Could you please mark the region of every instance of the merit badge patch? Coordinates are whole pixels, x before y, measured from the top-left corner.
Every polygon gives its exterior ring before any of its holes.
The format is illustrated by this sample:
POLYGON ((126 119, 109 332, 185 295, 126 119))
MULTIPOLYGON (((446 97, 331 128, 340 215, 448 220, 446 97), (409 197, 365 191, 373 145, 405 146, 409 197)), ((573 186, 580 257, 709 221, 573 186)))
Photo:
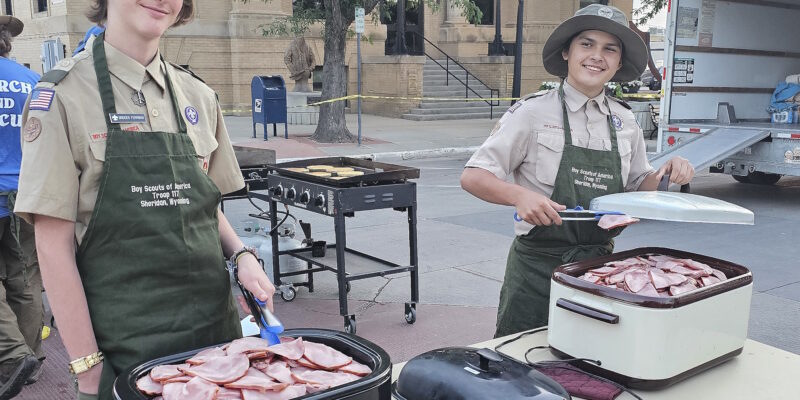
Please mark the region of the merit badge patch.
POLYGON ((49 111, 55 92, 54 90, 45 88, 37 88, 32 92, 29 107, 30 110, 34 110, 49 111))
POLYGON ((30 117, 26 123, 24 129, 24 140, 27 142, 31 142, 37 139, 41 132, 42 128, 41 121, 35 117, 30 117))
POLYGON ((196 125, 197 124, 199 120, 199 116, 198 112, 194 107, 190 106, 189 106, 185 108, 185 115, 187 119, 192 125, 196 125))
POLYGON ((621 130, 625 127, 621 119, 618 115, 614 114, 613 114, 611 118, 615 129, 617 130, 621 130))

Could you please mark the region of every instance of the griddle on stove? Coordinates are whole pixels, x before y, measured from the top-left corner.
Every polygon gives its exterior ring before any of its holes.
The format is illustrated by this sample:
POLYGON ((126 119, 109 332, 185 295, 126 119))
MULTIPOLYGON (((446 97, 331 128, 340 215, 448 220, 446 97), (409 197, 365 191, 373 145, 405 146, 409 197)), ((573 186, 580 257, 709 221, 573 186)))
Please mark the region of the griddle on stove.
MULTIPOLYGON (((345 332, 356 333, 356 316, 348 311, 347 295, 351 281, 408 272, 410 276, 410 301, 405 303, 404 317, 407 323, 412 324, 416 321, 416 305, 419 299, 418 276, 418 265, 416 184, 410 180, 419 177, 419 169, 361 159, 342 157, 308 159, 281 163, 275 165, 242 169, 250 196, 269 202, 272 211, 281 203, 334 218, 335 243, 327 243, 326 248, 335 249, 335 261, 311 257, 312 246, 289 250, 279 250, 277 235, 272 235, 272 251, 275 285, 281 289, 282 299, 292 301, 296 294, 293 286, 305 286, 313 292, 313 273, 329 270, 337 274, 340 313, 343 317, 345 332), (401 265, 346 247, 346 218, 358 212, 389 208, 408 213, 409 237, 409 261, 407 265, 401 265), (365 174, 338 180, 292 171, 286 168, 303 168, 312 165, 327 165, 335 167, 351 167, 365 174), (281 272, 279 261, 281 254, 295 257, 307 263, 308 269, 292 272, 281 272), (347 259, 365 261, 370 267, 368 271, 347 272, 346 263, 347 259), (306 274, 307 282, 284 284, 282 278, 306 274), (266 194, 255 191, 266 189, 266 194)), ((277 213, 271 212, 270 217, 271 229, 278 225, 277 213)))

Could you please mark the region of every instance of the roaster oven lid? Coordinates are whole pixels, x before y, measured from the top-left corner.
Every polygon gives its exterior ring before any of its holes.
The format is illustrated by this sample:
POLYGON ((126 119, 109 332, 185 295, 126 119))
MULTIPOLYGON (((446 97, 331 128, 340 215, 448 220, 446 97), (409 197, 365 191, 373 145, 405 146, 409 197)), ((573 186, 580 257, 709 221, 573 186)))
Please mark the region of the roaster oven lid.
POLYGON ((629 192, 606 195, 595 198, 590 203, 590 210, 608 210, 619 211, 633 217, 647 219, 680 222, 691 222, 754 225, 754 212, 737 205, 717 199, 687 193, 656 191, 644 191, 642 192, 629 192))
POLYGON ((407 362, 403 368, 393 388, 393 395, 400 400, 457 399, 470 400, 497 399, 512 400, 516 399, 561 400, 571 398, 564 388, 550 378, 540 373, 529 366, 488 349, 450 347, 431 351, 420 355, 407 362))

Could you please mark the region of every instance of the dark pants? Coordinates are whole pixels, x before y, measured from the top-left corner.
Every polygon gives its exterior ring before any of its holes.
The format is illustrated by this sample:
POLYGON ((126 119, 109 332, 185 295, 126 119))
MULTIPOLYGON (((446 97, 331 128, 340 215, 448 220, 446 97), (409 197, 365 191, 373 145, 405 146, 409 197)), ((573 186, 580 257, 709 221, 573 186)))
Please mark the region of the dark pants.
POLYGON ((12 232, 10 225, 10 217, 0 218, 0 362, 18 359, 27 355, 43 356, 41 345, 41 333, 43 325, 42 282, 36 251, 33 226, 21 220, 19 228, 19 245, 12 232))

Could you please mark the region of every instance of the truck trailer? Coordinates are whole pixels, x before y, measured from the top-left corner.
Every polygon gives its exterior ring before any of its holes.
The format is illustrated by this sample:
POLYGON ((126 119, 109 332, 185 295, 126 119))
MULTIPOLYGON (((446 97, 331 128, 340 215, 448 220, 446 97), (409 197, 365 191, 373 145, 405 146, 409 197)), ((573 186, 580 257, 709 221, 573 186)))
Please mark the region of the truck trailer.
POLYGON ((800 74, 800 0, 670 0, 668 10, 662 90, 656 152, 649 160, 656 169, 673 156, 686 157, 698 171, 708 168, 712 173, 724 173, 743 183, 774 184, 783 176, 800 176, 800 124, 787 113, 782 114, 783 120, 774 120, 768 109, 774 89, 789 76, 800 74))

